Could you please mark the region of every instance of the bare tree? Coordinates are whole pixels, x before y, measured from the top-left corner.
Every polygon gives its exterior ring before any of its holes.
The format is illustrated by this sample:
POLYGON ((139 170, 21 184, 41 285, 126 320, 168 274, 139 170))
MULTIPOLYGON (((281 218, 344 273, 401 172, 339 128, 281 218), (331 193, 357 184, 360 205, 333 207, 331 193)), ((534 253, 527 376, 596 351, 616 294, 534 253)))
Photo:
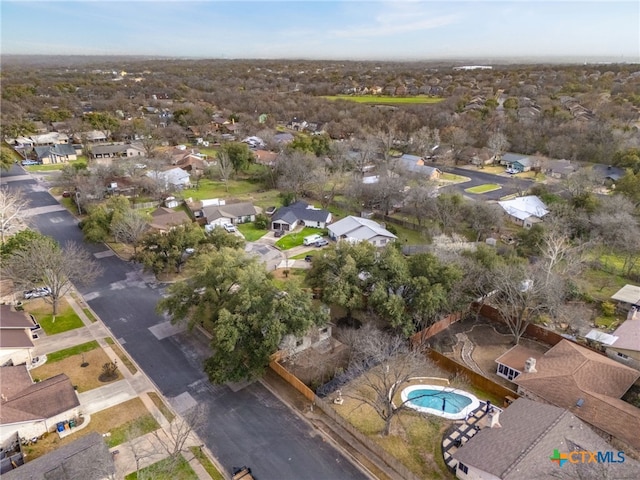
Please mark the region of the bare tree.
POLYGON ((492 133, 487 141, 487 146, 498 160, 506 150, 509 145, 507 138, 505 134, 501 132, 492 133))
POLYGON ((226 150, 222 149, 218 151, 217 158, 216 168, 221 180, 225 184, 225 188, 227 192, 229 187, 228 183, 234 170, 233 162, 232 162, 229 154, 226 150))
POLYGON ((405 210, 416 218, 418 225, 422 226, 425 218, 424 213, 427 209, 429 204, 432 203, 437 196, 437 187, 435 183, 431 182, 425 182, 410 189, 405 199, 405 206, 403 210, 405 210))
POLYGON ((495 269, 493 277, 493 286, 496 292, 491 298, 491 303, 498 311, 502 319, 508 327, 514 338, 514 342, 518 344, 528 325, 543 312, 552 310, 556 302, 557 296, 563 292, 556 281, 556 276, 545 280, 541 272, 530 266, 521 264, 509 264, 495 269))
POLYGON ((440 133, 438 129, 432 129, 426 126, 414 133, 411 144, 414 145, 415 150, 421 157, 428 158, 433 156, 433 151, 440 143, 440 133))
POLYGON ((6 235, 18 229, 25 224, 24 217, 24 210, 28 207, 29 203, 19 190, 9 190, 7 186, 0 188, 0 245, 4 244, 6 235))
POLYGON ((298 151, 294 151, 289 153, 283 153, 280 157, 277 164, 277 184, 279 188, 285 191, 294 193, 297 199, 310 189, 313 180, 314 172, 318 167, 318 161, 314 155, 298 151))
POLYGON ((74 283, 86 285, 94 281, 101 272, 101 269, 88 252, 76 243, 69 242, 62 248, 50 238, 38 238, 29 244, 26 248, 15 251, 7 260, 5 273, 15 284, 28 288, 38 285, 43 285, 51 289, 51 295, 44 298, 52 304, 53 316, 57 315, 59 302, 62 297, 72 288, 74 283))
POLYGON ((392 336, 367 325, 359 330, 358 334, 353 343, 353 356, 348 372, 354 379, 354 389, 345 395, 360 403, 369 405, 384 422, 383 435, 389 435, 392 420, 400 412, 407 408, 407 402, 397 399, 401 390, 411 378, 426 375, 432 367, 422 352, 410 349, 406 341, 398 336, 392 336))
POLYGON ((116 241, 126 243, 132 245, 134 249, 134 254, 137 254, 137 248, 142 238, 148 229, 148 221, 143 215, 134 210, 127 210, 122 217, 113 222, 110 227, 111 233, 116 241))

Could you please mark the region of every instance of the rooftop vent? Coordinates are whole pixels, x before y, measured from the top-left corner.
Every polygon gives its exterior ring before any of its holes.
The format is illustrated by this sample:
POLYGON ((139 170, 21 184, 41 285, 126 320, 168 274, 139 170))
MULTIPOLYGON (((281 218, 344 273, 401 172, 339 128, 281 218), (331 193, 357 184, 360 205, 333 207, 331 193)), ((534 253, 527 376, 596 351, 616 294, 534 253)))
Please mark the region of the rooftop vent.
POLYGON ((581 407, 584 403, 584 399, 581 398, 580 397, 576 403, 576 406, 579 407, 581 407))

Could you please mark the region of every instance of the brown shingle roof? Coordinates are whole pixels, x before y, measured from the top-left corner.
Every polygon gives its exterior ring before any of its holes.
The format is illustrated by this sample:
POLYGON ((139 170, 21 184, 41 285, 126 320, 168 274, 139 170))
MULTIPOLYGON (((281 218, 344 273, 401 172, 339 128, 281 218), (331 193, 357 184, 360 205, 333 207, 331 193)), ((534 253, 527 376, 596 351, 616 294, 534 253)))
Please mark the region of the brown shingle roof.
POLYGON ((28 313, 14 310, 12 306, 8 305, 0 305, 0 329, 14 328, 21 329, 33 327, 34 323, 28 313))
POLYGON ((640 318, 636 319, 629 319, 622 323, 615 331, 613 335, 619 337, 611 346, 617 349, 623 349, 635 351, 640 351, 640 318))
POLYGON ((191 220, 187 214, 183 211, 175 211, 169 208, 164 207, 160 207, 150 213, 154 220, 149 223, 150 227, 160 230, 166 230, 174 226, 180 225, 186 222, 191 222, 191 220))
POLYGON ((504 353, 496 359, 496 363, 501 363, 520 372, 524 372, 525 361, 529 358, 533 358, 537 359, 542 356, 542 352, 520 345, 516 345, 504 353))
POLYGON ((619 399, 640 376, 640 372, 564 339, 539 359, 536 365, 537 373, 522 373, 514 381, 523 391, 531 393, 554 405, 569 409, 577 416, 586 422, 628 443, 635 448, 640 448, 640 410, 619 399), (577 403, 582 398, 582 406, 577 407, 577 403))
POLYGON ((2 401, 0 412, 0 424, 13 423, 38 419, 46 419, 71 409, 80 405, 77 395, 68 376, 61 374, 30 385, 7 397, 6 401, 2 401))
POLYGON ((5 398, 10 398, 19 392, 30 386, 33 383, 29 372, 23 364, 19 366, 8 366, 0 368, 1 381, 0 382, 0 394, 5 398))
POLYGON ((0 348, 30 348, 34 347, 31 334, 29 330, 21 329, 23 330, 13 329, 0 329, 0 348))
MULTIPOLYGON (((567 410, 523 398, 519 398, 500 415, 500 428, 484 428, 453 454, 454 458, 460 462, 492 474, 502 479, 517 480, 525 478, 551 478, 558 470, 559 466, 548 460, 555 448, 564 454, 577 446, 580 450, 595 451, 605 451, 613 449, 608 443, 567 410)), ((612 464, 603 468, 610 468, 610 473, 615 474, 615 478, 624 478, 631 472, 637 471, 640 466, 630 458, 626 465, 612 464)), ((563 478, 576 478, 574 468, 581 468, 577 465, 567 464, 562 469, 563 478)))

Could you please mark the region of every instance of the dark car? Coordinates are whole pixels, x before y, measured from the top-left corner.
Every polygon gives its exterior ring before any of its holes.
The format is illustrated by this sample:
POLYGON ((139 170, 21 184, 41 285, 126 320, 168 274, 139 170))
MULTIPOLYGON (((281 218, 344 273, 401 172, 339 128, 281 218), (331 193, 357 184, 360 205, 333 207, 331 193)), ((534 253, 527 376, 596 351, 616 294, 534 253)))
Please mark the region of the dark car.
POLYGON ((312 262, 313 258, 313 255, 306 255, 304 259, 307 262, 312 262))
POLYGON ((63 190, 62 197, 66 198, 70 198, 71 197, 71 193, 68 191, 64 191, 63 190))
POLYGON ((284 233, 284 231, 282 230, 276 230, 274 233, 274 237, 282 237, 284 233))

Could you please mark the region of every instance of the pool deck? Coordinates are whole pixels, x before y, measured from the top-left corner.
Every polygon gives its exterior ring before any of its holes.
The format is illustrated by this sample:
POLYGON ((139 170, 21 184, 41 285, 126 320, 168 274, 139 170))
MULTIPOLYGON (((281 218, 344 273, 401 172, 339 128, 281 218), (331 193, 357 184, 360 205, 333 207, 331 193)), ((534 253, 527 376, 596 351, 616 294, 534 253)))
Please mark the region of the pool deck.
POLYGON ((445 462, 450 469, 455 472, 457 461, 451 457, 457 450, 462 445, 470 439, 479 431, 488 425, 488 415, 486 406, 486 402, 481 402, 480 406, 471 412, 466 420, 456 422, 458 427, 448 431, 443 438, 442 445, 442 451, 445 462))

